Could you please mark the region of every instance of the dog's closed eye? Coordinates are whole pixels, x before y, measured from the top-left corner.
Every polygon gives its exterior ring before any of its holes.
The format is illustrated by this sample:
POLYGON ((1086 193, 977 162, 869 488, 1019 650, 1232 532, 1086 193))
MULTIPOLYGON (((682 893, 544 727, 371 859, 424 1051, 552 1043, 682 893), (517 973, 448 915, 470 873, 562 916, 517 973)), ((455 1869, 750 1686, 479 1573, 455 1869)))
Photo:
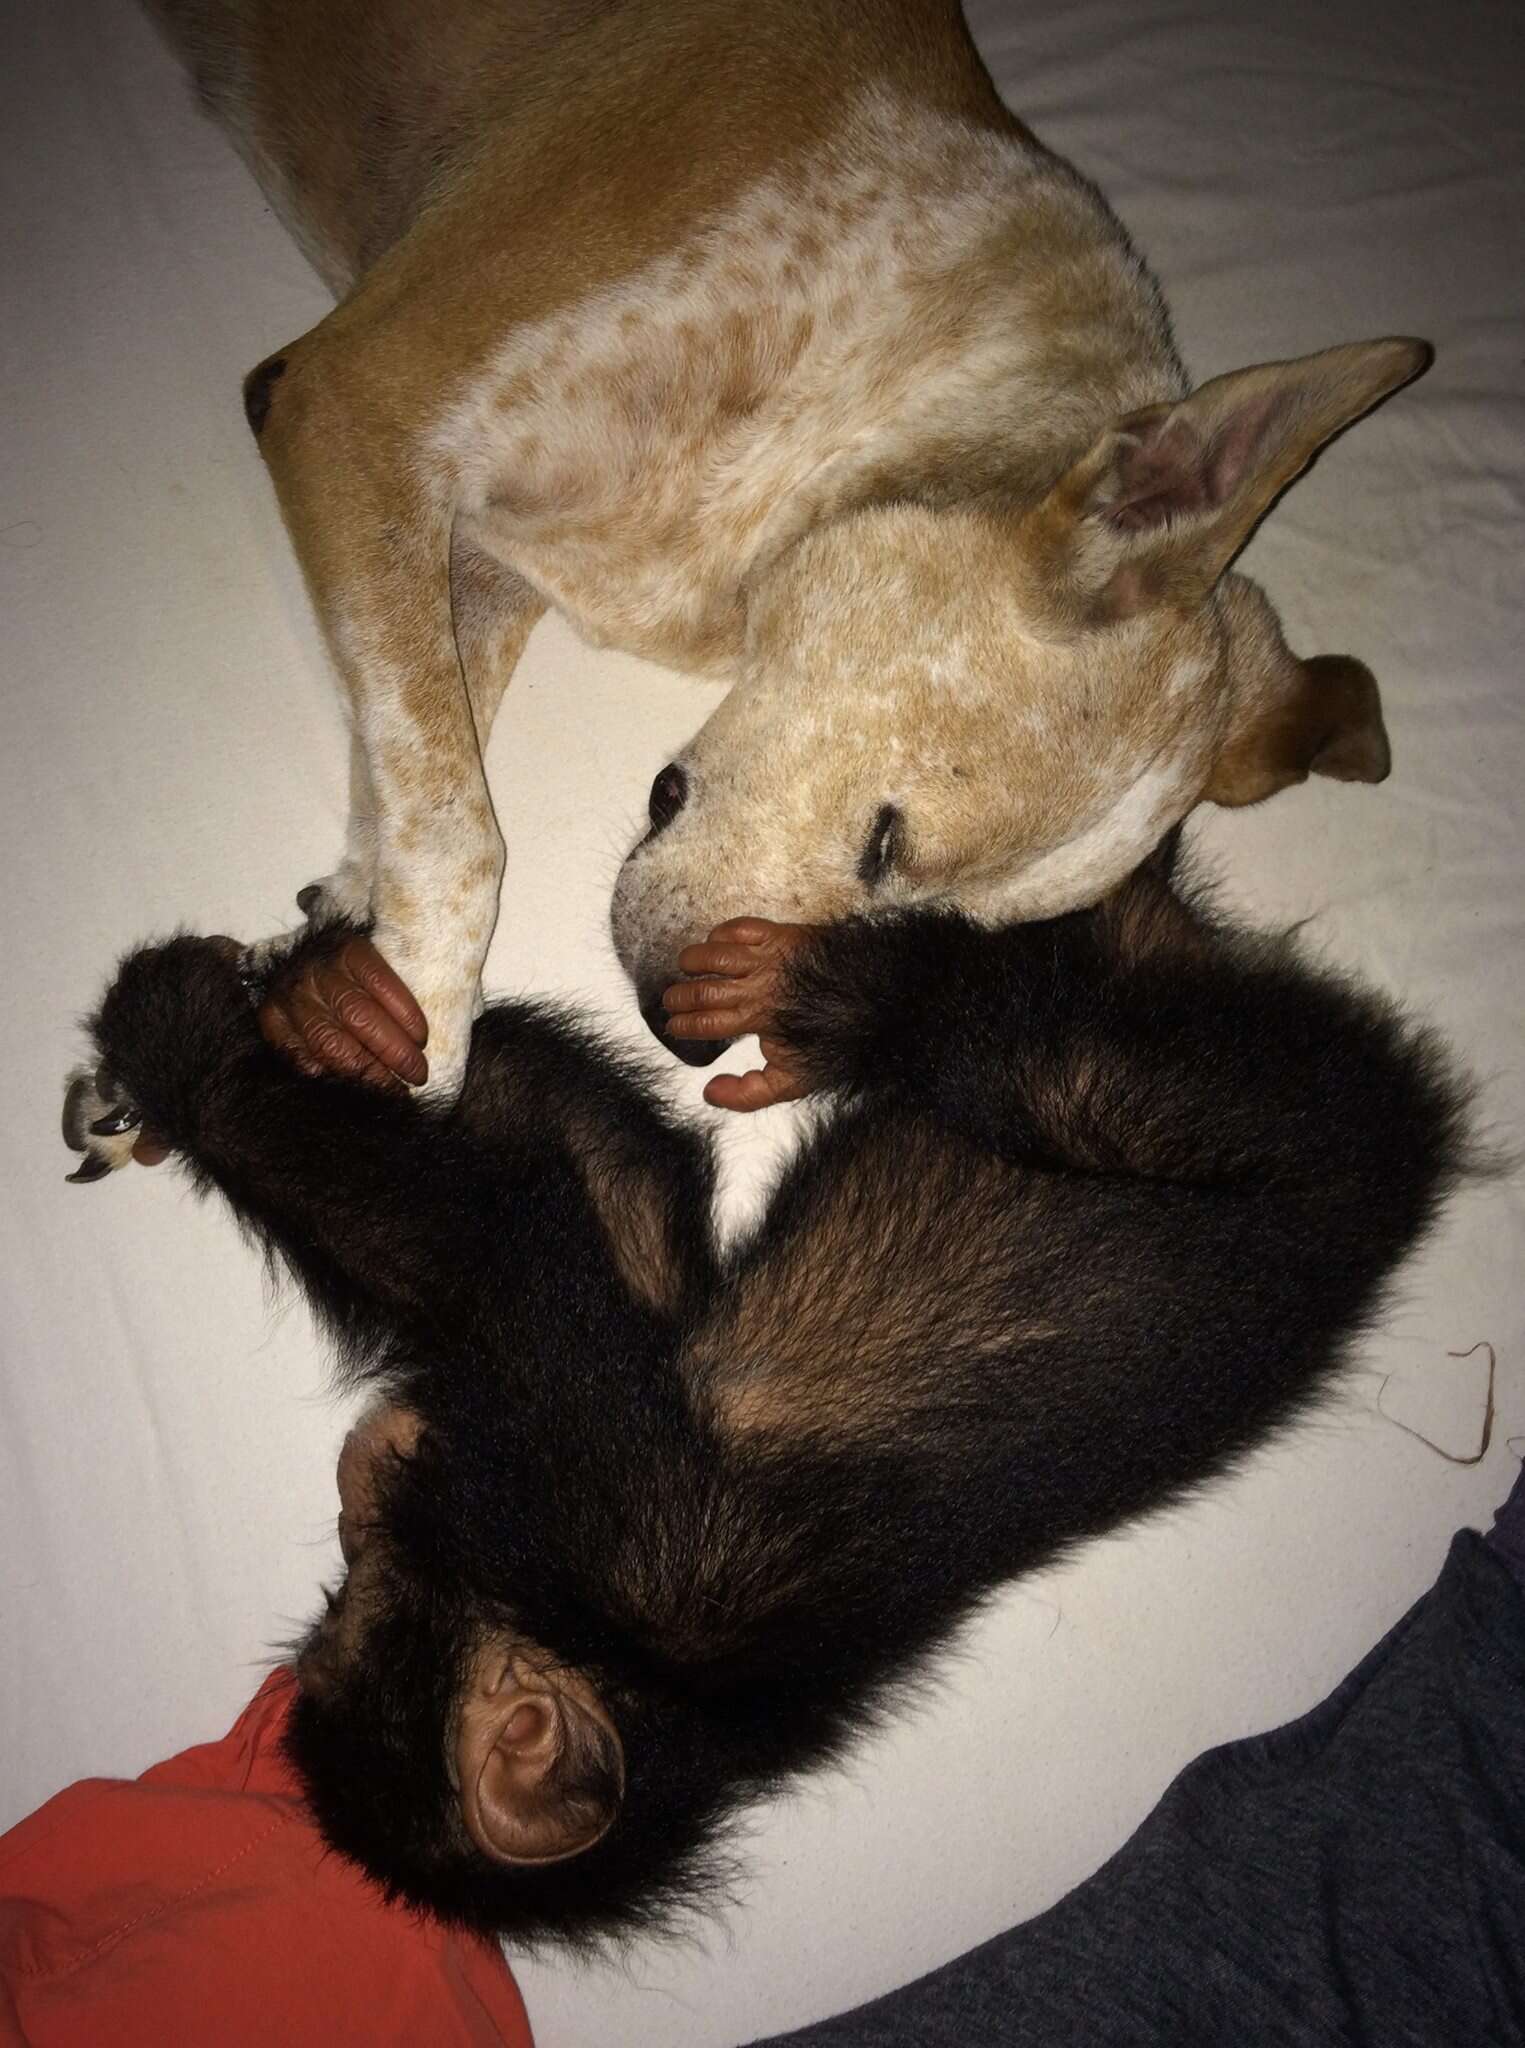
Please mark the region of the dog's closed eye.
POLYGON ((899 855, 902 823, 898 807, 886 803, 877 814, 857 866, 858 877, 871 888, 891 871, 899 855))

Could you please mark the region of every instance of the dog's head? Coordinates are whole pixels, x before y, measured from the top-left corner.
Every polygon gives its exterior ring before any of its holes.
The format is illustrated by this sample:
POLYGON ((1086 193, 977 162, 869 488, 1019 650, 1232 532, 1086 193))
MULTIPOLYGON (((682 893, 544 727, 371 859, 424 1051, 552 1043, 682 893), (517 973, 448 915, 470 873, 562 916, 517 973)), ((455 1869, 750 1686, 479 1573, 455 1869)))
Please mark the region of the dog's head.
MULTIPOLYGON (((1226 569, 1263 513, 1323 443, 1426 365, 1424 344, 1397 340, 1356 345, 1216 379, 1177 404, 1160 404, 1119 420, 1034 504, 990 494, 942 509, 907 503, 868 507, 815 528, 774 564, 749 593, 745 669, 733 692, 652 786, 650 828, 624 862, 612 905, 614 942, 653 1029, 680 951, 724 918, 749 913, 795 922, 825 922, 883 907, 944 903, 988 924, 1051 915, 1098 900, 1201 799, 1248 803, 1312 772, 1379 781, 1389 765, 1376 687, 1362 665, 1340 656, 1297 662, 1258 590, 1226 569)), ((685 1046, 684 1057, 704 1062, 717 1047, 685 1046)))

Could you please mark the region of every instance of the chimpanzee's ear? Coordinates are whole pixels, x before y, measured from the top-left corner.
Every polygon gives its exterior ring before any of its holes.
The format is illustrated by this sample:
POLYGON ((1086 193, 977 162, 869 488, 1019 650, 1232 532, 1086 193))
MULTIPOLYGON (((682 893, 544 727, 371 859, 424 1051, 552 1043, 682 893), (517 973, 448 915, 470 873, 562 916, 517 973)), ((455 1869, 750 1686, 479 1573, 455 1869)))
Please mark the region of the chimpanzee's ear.
POLYGON ((601 1839, 616 1818, 623 1794, 624 1760, 618 1733, 593 1688, 580 1674, 542 1665, 519 1649, 498 1646, 482 1653, 472 1671, 461 1704, 455 1759, 464 1826, 479 1851, 506 1867, 548 1864, 580 1854, 601 1839))

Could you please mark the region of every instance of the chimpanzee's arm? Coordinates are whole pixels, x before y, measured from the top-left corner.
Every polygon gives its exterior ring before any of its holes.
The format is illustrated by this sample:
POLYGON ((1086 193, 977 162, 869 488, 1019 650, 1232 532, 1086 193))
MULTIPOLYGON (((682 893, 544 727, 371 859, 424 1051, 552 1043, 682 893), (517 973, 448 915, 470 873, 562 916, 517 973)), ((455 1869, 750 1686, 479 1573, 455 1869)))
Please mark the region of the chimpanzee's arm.
MULTIPOLYGON (((776 1030, 811 1078, 854 1097, 791 1172, 686 1354, 690 1379, 725 1434, 765 1463, 812 1559, 812 1596, 836 1630, 872 1606, 887 1637, 894 1604, 964 1596, 1204 1477, 1314 1395, 1463 1162, 1461 1093, 1432 1044, 1380 1003, 1300 964, 1289 950, 1211 927, 1148 877, 1105 910, 995 934, 930 914, 835 928, 804 957, 776 1030)), ((805 1569, 779 1545, 780 1572, 805 1569)))
POLYGON ((1095 910, 989 933, 956 916, 919 913, 828 928, 796 962, 791 997, 777 1023, 815 1084, 917 1110, 1006 1161, 1244 1192, 1274 1188, 1312 1199, 1333 1182, 1355 1175, 1391 1200, 1424 1189, 1454 1132, 1456 1097, 1432 1045, 1381 1001, 1307 965, 1287 941, 1248 934, 1198 911, 1150 867, 1095 910))
POLYGON ((93 1022, 97 1053, 116 1086, 141 1109, 144 1121, 226 1197, 244 1223, 289 1264, 356 1364, 386 1341, 464 1336, 543 1267, 582 1273, 590 1299, 601 1290, 668 1311, 707 1273, 707 1166, 702 1151, 671 1129, 604 1048, 526 1005, 491 1012, 479 1024, 466 1090, 453 1111, 438 1112, 351 1082, 305 1079, 263 1042, 235 967, 212 942, 181 937, 127 958, 93 1022))

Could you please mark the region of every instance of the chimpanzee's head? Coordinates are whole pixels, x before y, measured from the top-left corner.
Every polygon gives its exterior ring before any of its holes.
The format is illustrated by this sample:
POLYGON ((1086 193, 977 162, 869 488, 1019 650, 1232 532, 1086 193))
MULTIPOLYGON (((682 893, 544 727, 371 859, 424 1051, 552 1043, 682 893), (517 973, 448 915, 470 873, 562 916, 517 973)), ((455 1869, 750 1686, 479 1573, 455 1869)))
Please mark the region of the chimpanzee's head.
POLYGON ((289 1747, 325 1836, 395 1896, 450 1920, 525 1943, 549 1937, 577 1944, 660 1925, 677 1903, 703 1904, 730 1875, 710 1841, 741 1789, 723 1743, 657 1656, 642 1673, 640 1656, 605 1617, 566 1612, 567 1639, 594 1653, 575 1663, 526 1632, 526 1607, 502 1575, 535 1574, 535 1530, 512 1531, 513 1503, 483 1487, 473 1456, 403 1407, 383 1406, 349 1435, 338 1465, 346 1580, 300 1647, 289 1747))

